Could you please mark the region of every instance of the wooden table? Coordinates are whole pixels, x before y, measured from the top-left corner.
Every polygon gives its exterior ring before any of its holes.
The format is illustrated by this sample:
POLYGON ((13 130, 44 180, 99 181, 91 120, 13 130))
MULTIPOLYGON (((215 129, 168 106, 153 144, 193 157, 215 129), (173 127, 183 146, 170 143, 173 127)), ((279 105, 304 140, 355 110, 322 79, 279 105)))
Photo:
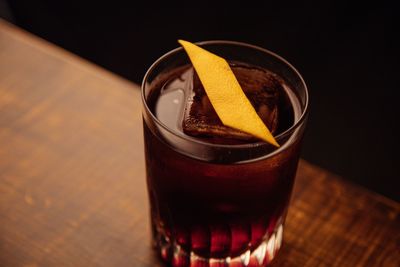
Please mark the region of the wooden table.
MULTIPOLYGON (((0 266, 21 266, 25 267, 58 266, 162 266, 151 250, 143 152, 140 93, 138 86, 0 20, 0 266)), ((305 161, 301 161, 285 231, 284 245, 272 266, 400 266, 400 204, 352 184, 324 170, 305 161)))

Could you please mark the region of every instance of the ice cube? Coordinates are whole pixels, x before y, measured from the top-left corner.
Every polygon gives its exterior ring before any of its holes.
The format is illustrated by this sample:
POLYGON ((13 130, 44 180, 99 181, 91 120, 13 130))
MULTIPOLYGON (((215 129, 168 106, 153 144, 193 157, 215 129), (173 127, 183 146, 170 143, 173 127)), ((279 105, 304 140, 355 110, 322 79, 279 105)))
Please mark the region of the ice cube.
MULTIPOLYGON (((183 121, 183 130, 186 134, 197 137, 212 137, 243 140, 251 140, 256 139, 252 136, 243 132, 223 125, 215 111, 194 69, 192 78, 193 78, 186 103, 183 121)), ((278 107, 279 93, 283 90, 281 84, 274 74, 262 69, 244 66, 234 66, 232 69, 244 92, 260 117, 270 130, 273 135, 278 128, 278 107)))

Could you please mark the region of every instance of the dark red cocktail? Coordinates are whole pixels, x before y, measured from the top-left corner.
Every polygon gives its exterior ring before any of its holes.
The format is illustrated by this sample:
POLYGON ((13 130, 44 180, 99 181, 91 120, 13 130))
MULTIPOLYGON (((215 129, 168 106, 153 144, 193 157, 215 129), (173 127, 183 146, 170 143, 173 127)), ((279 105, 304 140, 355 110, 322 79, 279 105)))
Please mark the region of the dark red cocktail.
POLYGON ((160 58, 149 70, 143 82, 142 93, 144 104, 143 119, 148 190, 151 207, 151 215, 154 243, 163 260, 172 266, 263 266, 270 262, 281 245, 284 222, 294 181, 306 117, 308 98, 305 84, 296 70, 281 58, 263 49, 241 43, 217 41, 201 43, 203 47, 227 59, 240 84, 260 116, 273 132, 281 147, 277 148, 237 132, 224 128, 209 106, 201 85, 183 50, 177 49, 160 58))

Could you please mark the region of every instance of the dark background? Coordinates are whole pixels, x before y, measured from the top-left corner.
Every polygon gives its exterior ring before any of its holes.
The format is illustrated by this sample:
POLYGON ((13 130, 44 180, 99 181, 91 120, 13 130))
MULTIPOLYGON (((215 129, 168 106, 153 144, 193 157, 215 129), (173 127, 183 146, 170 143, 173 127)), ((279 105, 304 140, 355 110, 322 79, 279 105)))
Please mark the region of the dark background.
POLYGON ((122 4, 117 1, 82 3, 71 1, 43 1, 0 0, 0 15, 19 26, 39 36, 137 83, 141 82, 144 73, 154 60, 169 50, 178 46, 177 39, 182 38, 193 42, 214 39, 227 39, 247 42, 258 45, 280 54, 295 66, 302 74, 308 84, 311 98, 311 110, 302 157, 344 177, 396 200, 400 201, 400 176, 397 171, 399 164, 399 144, 395 128, 399 121, 398 102, 399 78, 400 74, 397 36, 399 32, 396 26, 396 6, 383 2, 355 4, 343 3, 335 1, 305 1, 292 3, 265 1, 263 5, 248 1, 240 4, 228 3, 223 5, 205 1, 188 1, 183 5, 164 5, 151 1, 133 1, 129 4, 122 4))

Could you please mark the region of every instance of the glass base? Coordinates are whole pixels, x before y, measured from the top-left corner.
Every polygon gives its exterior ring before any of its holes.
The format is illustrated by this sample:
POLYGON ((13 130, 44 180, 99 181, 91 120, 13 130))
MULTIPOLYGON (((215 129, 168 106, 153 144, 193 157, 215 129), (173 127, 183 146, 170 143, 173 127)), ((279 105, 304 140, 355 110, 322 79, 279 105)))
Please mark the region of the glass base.
POLYGON ((192 251, 186 251, 175 241, 171 241, 169 237, 159 228, 154 230, 154 244, 157 251, 160 255, 163 261, 169 265, 167 266, 180 267, 184 267, 188 266, 193 267, 202 267, 206 266, 213 267, 254 267, 267 266, 274 258, 281 246, 283 237, 283 225, 279 224, 271 234, 263 238, 261 243, 257 248, 249 249, 240 255, 235 257, 217 258, 205 258, 198 255, 192 251))

